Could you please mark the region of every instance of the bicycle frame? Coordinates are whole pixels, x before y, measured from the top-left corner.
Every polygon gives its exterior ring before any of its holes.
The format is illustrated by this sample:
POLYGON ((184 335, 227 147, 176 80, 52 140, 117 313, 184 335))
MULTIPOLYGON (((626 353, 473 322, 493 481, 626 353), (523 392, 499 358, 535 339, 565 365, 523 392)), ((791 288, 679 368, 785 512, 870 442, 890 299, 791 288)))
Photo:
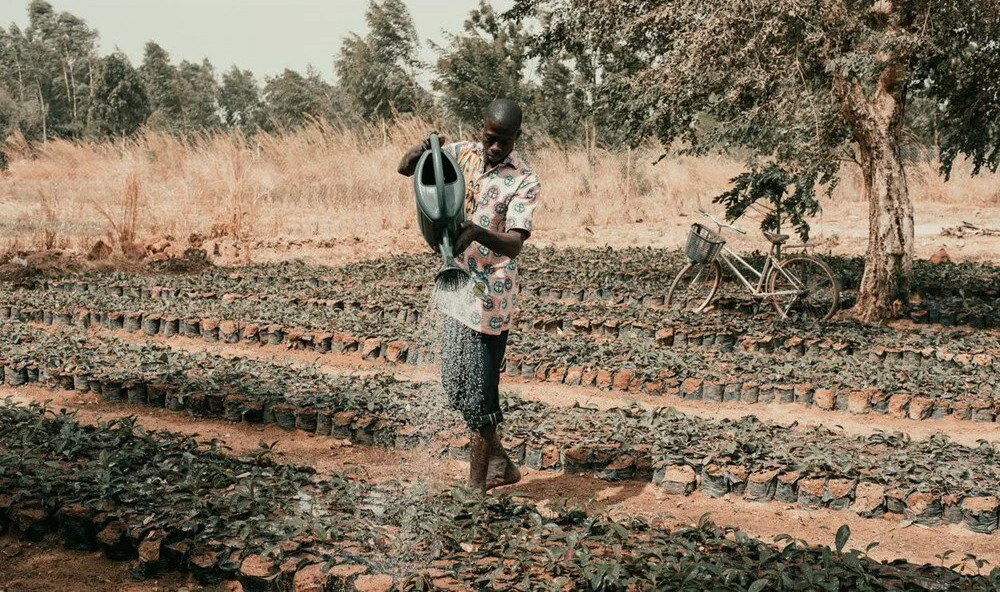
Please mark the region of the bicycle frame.
POLYGON ((716 258, 724 263, 740 281, 752 296, 759 298, 801 294, 803 287, 800 280, 782 267, 780 260, 774 254, 774 246, 768 253, 763 268, 759 271, 736 253, 724 245, 716 258), (778 270, 796 289, 771 292, 766 292, 764 284, 772 269, 778 270), (736 263, 756 279, 756 285, 752 283, 740 270, 736 263))

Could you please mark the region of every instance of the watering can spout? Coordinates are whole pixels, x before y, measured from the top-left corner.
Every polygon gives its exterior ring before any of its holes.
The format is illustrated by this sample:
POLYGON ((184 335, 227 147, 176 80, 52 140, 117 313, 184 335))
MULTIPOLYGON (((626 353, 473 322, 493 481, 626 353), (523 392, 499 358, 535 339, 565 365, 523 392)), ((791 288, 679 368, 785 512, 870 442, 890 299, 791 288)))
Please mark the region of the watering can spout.
POLYGON ((459 267, 455 261, 452 245, 449 237, 445 236, 443 243, 441 245, 440 251, 443 259, 443 263, 435 278, 435 285, 440 290, 448 292, 453 292, 460 289, 471 281, 471 277, 468 271, 459 267))
POLYGON ((459 224, 465 220, 465 181, 461 170, 453 156, 441 148, 440 140, 436 134, 430 134, 431 148, 422 155, 418 161, 414 178, 414 185, 419 227, 427 244, 442 256, 442 264, 435 281, 438 288, 451 291, 457 290, 471 280, 467 271, 458 266, 453 249, 458 236, 459 224))

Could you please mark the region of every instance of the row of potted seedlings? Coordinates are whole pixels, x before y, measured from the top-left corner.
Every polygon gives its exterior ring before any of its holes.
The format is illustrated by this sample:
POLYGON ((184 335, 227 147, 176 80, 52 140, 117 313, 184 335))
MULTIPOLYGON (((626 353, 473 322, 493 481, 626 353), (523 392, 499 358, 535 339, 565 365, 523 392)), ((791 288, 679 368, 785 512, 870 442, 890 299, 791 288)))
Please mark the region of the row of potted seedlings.
MULTIPOLYGON (((687 261, 680 251, 659 249, 537 249, 528 247, 520 257, 526 295, 579 302, 598 301, 662 305, 670 279, 687 261)), ((420 256, 409 255, 366 260, 339 267, 310 266, 292 262, 232 268, 216 268, 194 275, 150 274, 140 284, 164 286, 167 293, 272 293, 294 291, 305 299, 328 298, 331 291, 357 294, 362 299, 373 286, 391 286, 400 292, 414 292, 407 287, 421 287, 434 275, 436 262, 431 254, 420 256)), ((996 266, 978 263, 933 263, 919 259, 914 266, 913 291, 921 298, 908 305, 906 313, 916 321, 979 327, 996 327, 999 320, 997 312, 999 271, 996 266), (956 296, 951 286, 961 286, 961 296, 956 296)), ((863 270, 862 258, 823 256, 840 278, 848 302, 863 270)), ((90 272, 69 277, 70 281, 101 284, 135 284, 136 276, 117 272, 90 272)), ((751 259, 759 258, 760 254, 750 254, 751 259)))
MULTIPOLYGON (((527 337, 516 332, 511 335, 506 372, 529 379, 656 395, 666 394, 718 402, 801 403, 827 410, 841 410, 856 413, 881 412, 916 419, 947 417, 991 422, 1000 414, 991 354, 936 354, 937 364, 913 366, 905 351, 873 348, 869 356, 891 361, 872 365, 869 359, 856 356, 828 356, 803 349, 802 357, 777 358, 743 351, 732 352, 695 349, 674 350, 650 347, 646 342, 623 339, 597 343, 588 336, 533 334, 527 337)), ((391 331, 406 323, 393 324, 355 317, 346 330, 322 333, 274 324, 246 324, 212 319, 169 317, 137 311, 107 313, 94 309, 58 310, 26 310, 0 304, 0 316, 46 323, 94 326, 169 337, 178 335, 210 341, 251 342, 324 352, 356 352, 365 358, 393 363, 423 364, 434 362, 437 348, 424 342, 414 342, 391 331), (357 336, 370 327, 379 333, 365 337, 357 336)))
MULTIPOLYGON (((926 366, 941 365, 942 371, 967 366, 997 367, 997 339, 991 336, 961 331, 927 334, 903 331, 867 329, 852 323, 841 323, 827 330, 803 330, 771 329, 757 325, 743 323, 746 329, 735 331, 728 329, 722 319, 716 318, 707 327, 697 328, 697 319, 688 319, 666 326, 613 318, 592 320, 582 317, 563 319, 532 315, 530 304, 528 314, 519 317, 520 327, 543 331, 604 336, 649 338, 653 344, 664 347, 712 346, 725 350, 737 347, 752 351, 787 353, 793 355, 817 352, 867 356, 870 361, 891 364, 899 361, 926 366)), ((415 331, 424 312, 413 308, 380 307, 366 308, 357 303, 349 309, 305 309, 301 307, 276 305, 272 302, 224 301, 174 303, 170 305, 150 306, 153 310, 143 310, 142 303, 129 299, 111 300, 90 296, 71 296, 48 294, 27 297, 22 293, 14 293, 0 309, 0 317, 12 315, 11 309, 37 305, 54 315, 56 309, 64 317, 75 307, 116 305, 123 316, 134 318, 145 317, 150 325, 146 330, 153 331, 158 318, 168 333, 191 318, 224 320, 248 327, 248 321, 262 319, 256 325, 296 327, 303 337, 316 329, 360 334, 393 340, 406 339, 415 331)))
MULTIPOLYGON (((611 306, 601 303, 583 305, 549 302, 535 298, 527 298, 518 320, 519 329, 577 333, 611 337, 630 336, 651 338, 661 346, 711 345, 724 349, 740 346, 761 351, 781 351, 793 354, 819 348, 830 354, 871 354, 872 361, 893 360, 904 357, 911 363, 966 363, 999 366, 1000 341, 992 334, 953 330, 920 332, 868 326, 848 321, 806 326, 792 326, 772 323, 758 316, 723 314, 697 315, 638 306, 611 306)), ((222 291, 185 291, 153 285, 107 285, 67 282, 55 285, 59 290, 70 292, 90 292, 128 300, 119 304, 133 308, 157 308, 142 300, 175 300, 180 297, 239 300, 218 313, 233 319, 248 320, 266 303, 286 302, 285 309, 316 306, 360 312, 378 322, 418 323, 428 310, 426 292, 416 289, 371 283, 336 289, 337 297, 316 298, 289 293, 286 286, 274 283, 250 286, 250 290, 236 295, 222 291)), ((318 310, 306 326, 321 327, 330 319, 329 311, 318 310)), ((211 306, 193 304, 190 308, 202 313, 211 306)), ((82 299, 76 304, 86 306, 89 300, 82 299)))
POLYGON ((985 590, 1000 580, 1000 573, 969 575, 948 569, 897 562, 881 565, 858 551, 848 551, 849 528, 839 529, 833 549, 790 543, 776 548, 704 519, 698 526, 671 531, 633 518, 625 522, 570 506, 544 511, 503 496, 476 497, 459 490, 438 491, 421 485, 362 484, 336 473, 324 479, 301 467, 275 463, 268 453, 239 458, 222 453, 216 446, 171 433, 139 431, 129 418, 91 427, 78 425, 72 417, 39 408, 0 404, 0 438, 8 444, 0 451, 0 529, 33 540, 57 531, 68 548, 90 551, 101 549, 111 559, 135 561, 137 578, 175 569, 190 570, 204 586, 235 578, 247 592, 326 590, 443 590, 488 589, 533 590, 538 582, 556 582, 569 589, 653 590, 699 586, 723 591, 777 589, 784 581, 826 588, 889 590, 901 585, 908 590, 985 590))
MULTIPOLYGON (((939 440, 912 442, 878 436, 864 440, 838 433, 803 430, 745 418, 739 422, 702 420, 664 409, 599 411, 573 408, 565 409, 509 397, 506 445, 518 461, 534 468, 596 471, 601 478, 650 480, 672 493, 689 493, 697 488, 713 496, 732 494, 756 501, 780 500, 810 506, 849 507, 867 517, 889 512, 907 513, 923 523, 960 522, 981 533, 997 529, 996 483, 1000 482, 995 463, 996 448, 989 444, 973 449, 939 440)), ((261 362, 182 353, 174 354, 164 376, 151 369, 140 375, 144 360, 168 358, 163 346, 135 346, 113 341, 82 348, 78 340, 14 328, 5 330, 4 376, 13 387, 35 380, 64 388, 97 389, 106 400, 149 404, 237 421, 274 422, 281 426, 383 446, 410 447, 427 441, 435 433, 439 444, 447 441, 451 454, 465 455, 468 445, 453 413, 442 412, 444 398, 436 385, 403 383, 387 378, 335 378, 261 362), (92 368, 104 368, 103 375, 91 374, 92 368)))

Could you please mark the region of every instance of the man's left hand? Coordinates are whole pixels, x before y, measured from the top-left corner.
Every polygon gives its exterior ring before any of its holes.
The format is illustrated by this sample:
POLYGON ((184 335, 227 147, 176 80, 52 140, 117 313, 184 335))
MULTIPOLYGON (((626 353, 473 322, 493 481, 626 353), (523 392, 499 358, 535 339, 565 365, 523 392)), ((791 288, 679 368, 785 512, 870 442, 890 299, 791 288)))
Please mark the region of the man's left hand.
POLYGON ((454 254, 457 256, 462 253, 470 246, 472 242, 481 242, 481 236, 487 230, 471 221, 466 220, 459 224, 459 235, 455 242, 454 254))

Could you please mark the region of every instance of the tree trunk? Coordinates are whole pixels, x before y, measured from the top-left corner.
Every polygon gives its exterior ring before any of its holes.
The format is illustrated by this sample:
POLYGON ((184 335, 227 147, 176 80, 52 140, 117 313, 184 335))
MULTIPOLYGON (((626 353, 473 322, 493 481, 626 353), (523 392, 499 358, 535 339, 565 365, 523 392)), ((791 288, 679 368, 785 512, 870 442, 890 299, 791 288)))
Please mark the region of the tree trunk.
POLYGON ((92 113, 95 102, 95 91, 93 60, 89 57, 87 61, 88 67, 88 91, 89 95, 88 108, 86 114, 86 125, 89 129, 92 124, 92 113))
POLYGON ((69 77, 68 65, 65 60, 61 60, 62 62, 61 66, 63 75, 64 86, 66 93, 67 101, 71 103, 71 117, 74 124, 75 122, 75 105, 72 105, 73 97, 69 77))
POLYGON ((20 58, 19 54, 16 54, 16 65, 18 76, 19 98, 22 103, 25 99, 25 95, 22 67, 20 58))
POLYGON ((43 144, 47 144, 47 109, 40 85, 36 79, 36 86, 42 123, 42 128, 43 144))
POLYGON ((69 86, 70 97, 72 108, 72 119, 74 126, 78 124, 79 120, 78 113, 78 105, 77 86, 75 78, 75 59, 69 55, 69 51, 67 48, 66 55, 66 60, 68 68, 69 86))
POLYGON ((860 160, 864 181, 864 196, 869 206, 869 237, 864 271, 854 312, 863 322, 878 322, 893 317, 907 301, 913 259, 914 237, 913 212, 899 150, 906 96, 904 84, 906 65, 902 59, 890 63, 880 75, 872 96, 868 97, 857 81, 838 83, 844 113, 851 124, 860 152, 860 160))

